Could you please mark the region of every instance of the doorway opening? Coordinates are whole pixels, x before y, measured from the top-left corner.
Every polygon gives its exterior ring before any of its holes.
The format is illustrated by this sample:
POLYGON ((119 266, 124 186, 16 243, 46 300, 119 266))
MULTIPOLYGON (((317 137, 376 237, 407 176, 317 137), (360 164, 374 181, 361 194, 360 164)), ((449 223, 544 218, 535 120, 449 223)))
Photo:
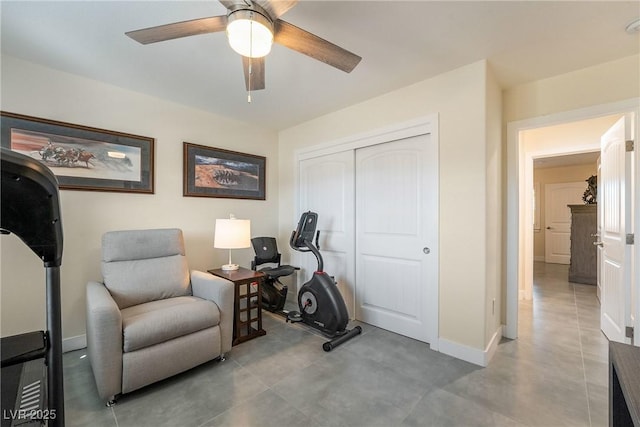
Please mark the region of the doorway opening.
POLYGON ((534 190, 533 173, 534 159, 552 158, 557 156, 581 154, 598 151, 600 146, 600 137, 617 118, 621 117, 624 113, 637 110, 637 99, 594 107, 509 123, 507 129, 507 158, 508 164, 507 177, 507 240, 506 249, 507 273, 505 337, 515 339, 518 335, 518 305, 520 299, 528 297, 533 285, 534 241, 534 209, 533 198, 534 190), (579 133, 591 129, 592 136, 588 138, 579 133))

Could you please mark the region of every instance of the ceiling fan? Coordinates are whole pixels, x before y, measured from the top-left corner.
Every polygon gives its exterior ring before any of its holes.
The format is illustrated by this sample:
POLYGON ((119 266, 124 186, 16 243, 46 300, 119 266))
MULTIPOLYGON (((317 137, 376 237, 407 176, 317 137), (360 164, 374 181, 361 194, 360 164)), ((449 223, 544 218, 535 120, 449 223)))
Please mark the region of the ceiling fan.
POLYGON ((227 15, 209 17, 174 23, 126 32, 127 36, 143 45, 195 35, 226 31, 232 48, 242 56, 246 87, 248 92, 265 88, 265 64, 264 57, 269 53, 273 42, 277 43, 348 73, 352 71, 362 58, 330 42, 280 19, 283 14, 297 4, 298 0, 219 0, 228 10, 227 15))

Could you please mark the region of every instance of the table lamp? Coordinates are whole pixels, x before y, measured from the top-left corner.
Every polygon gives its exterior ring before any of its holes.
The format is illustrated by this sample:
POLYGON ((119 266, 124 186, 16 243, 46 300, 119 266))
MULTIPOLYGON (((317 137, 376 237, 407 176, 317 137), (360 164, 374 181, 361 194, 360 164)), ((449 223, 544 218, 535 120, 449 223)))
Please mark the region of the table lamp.
POLYGON ((223 265, 221 269, 225 271, 239 270, 239 264, 232 264, 231 253, 232 249, 248 248, 251 246, 250 235, 250 220, 245 220, 237 219, 231 214, 229 219, 216 219, 214 241, 214 248, 229 249, 229 257, 228 264, 223 265))

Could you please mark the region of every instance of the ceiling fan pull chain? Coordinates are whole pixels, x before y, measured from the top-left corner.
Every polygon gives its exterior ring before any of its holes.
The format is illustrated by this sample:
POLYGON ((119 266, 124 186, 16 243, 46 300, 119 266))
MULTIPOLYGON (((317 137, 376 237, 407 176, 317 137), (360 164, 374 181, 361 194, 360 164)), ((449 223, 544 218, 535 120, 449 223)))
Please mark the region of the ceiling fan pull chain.
POLYGON ((251 89, 252 71, 252 60, 253 59, 249 58, 249 71, 248 93, 248 103, 251 103, 251 89))
POLYGON ((250 31, 249 36, 250 34, 249 53, 249 69, 248 94, 248 103, 251 103, 251 92, 252 74, 253 44, 253 12, 251 12, 250 17, 251 18, 250 23, 250 31))

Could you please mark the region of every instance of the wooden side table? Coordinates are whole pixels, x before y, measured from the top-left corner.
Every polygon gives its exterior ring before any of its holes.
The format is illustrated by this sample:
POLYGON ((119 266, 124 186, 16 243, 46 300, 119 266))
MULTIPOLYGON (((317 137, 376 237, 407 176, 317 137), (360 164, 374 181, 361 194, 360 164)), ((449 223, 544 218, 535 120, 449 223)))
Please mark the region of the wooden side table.
POLYGON ((209 273, 228 280, 234 283, 234 309, 233 340, 232 345, 236 345, 246 341, 267 334, 262 328, 262 301, 261 288, 264 277, 264 273, 255 271, 240 267, 237 271, 225 271, 221 269, 216 269, 208 270, 209 273))

